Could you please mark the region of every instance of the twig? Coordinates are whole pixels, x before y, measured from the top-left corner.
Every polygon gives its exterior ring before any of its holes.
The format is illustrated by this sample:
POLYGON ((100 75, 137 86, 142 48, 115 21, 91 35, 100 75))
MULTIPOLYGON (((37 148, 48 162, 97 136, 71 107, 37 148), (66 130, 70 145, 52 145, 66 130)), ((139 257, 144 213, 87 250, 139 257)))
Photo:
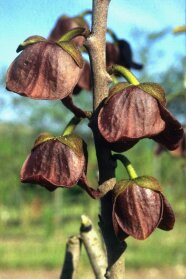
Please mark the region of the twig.
POLYGON ((66 249, 64 263, 60 277, 60 279, 73 279, 77 278, 77 271, 80 257, 81 247, 81 241, 80 236, 70 236, 68 240, 66 245, 66 249))
POLYGON ((106 256, 97 233, 93 227, 91 221, 87 216, 83 215, 82 214, 81 221, 81 226, 80 231, 82 240, 87 252, 93 271, 95 275, 96 279, 102 279, 106 278, 104 276, 107 265, 106 256))

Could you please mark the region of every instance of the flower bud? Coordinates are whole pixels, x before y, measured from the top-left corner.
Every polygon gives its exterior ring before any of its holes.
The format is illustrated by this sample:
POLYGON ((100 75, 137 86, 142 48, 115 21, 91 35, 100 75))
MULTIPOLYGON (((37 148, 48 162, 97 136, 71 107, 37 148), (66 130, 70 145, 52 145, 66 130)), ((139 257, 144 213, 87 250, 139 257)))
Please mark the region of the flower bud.
POLYGON ((68 188, 74 186, 84 174, 86 172, 87 162, 87 157, 86 144, 82 140, 82 139, 74 135, 62 136, 58 137, 54 137, 50 135, 42 135, 37 139, 35 144, 30 154, 24 163, 22 167, 20 176, 23 183, 31 183, 38 184, 45 187, 49 190, 52 191, 59 187, 66 187, 68 188))
POLYGON ((133 60, 132 50, 130 44, 125 40, 117 40, 117 42, 113 43, 107 43, 106 46, 106 56, 107 66, 113 65, 114 64, 118 64, 123 66, 129 69, 133 68, 139 70, 143 68, 143 65, 135 62, 133 60))
POLYGON ((114 189, 113 202, 113 208, 112 217, 114 229, 116 236, 122 240, 122 237, 131 236, 137 239, 142 240, 147 238, 157 227, 163 230, 171 230, 174 225, 175 219, 173 211, 170 205, 161 192, 161 188, 158 182, 154 177, 145 176, 132 179, 119 181, 116 185, 114 189))

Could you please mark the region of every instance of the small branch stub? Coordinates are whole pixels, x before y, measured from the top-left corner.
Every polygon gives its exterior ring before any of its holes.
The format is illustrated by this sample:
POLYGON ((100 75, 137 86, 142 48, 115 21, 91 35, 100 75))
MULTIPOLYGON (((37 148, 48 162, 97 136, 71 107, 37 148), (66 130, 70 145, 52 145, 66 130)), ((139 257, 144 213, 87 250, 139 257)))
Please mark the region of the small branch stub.
POLYGON ((66 246, 66 251, 65 256, 64 263, 60 277, 60 279, 77 279, 77 271, 79 263, 81 250, 81 240, 79 236, 70 236, 68 240, 66 246))
POLYGON ((107 265, 106 256, 97 233, 93 226, 91 221, 87 216, 83 215, 82 214, 81 221, 81 225, 80 232, 82 240, 87 252, 93 271, 95 275, 96 279, 102 279, 106 278, 104 276, 107 265))

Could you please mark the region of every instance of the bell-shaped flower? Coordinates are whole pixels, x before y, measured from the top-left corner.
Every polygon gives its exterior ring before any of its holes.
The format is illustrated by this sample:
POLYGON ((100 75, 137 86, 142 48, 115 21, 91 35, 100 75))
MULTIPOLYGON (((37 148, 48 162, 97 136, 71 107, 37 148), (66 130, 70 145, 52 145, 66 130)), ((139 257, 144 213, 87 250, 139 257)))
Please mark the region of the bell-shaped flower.
POLYGON ((110 145, 112 150, 120 151, 124 151, 129 149, 141 139, 144 138, 150 138, 162 144, 167 148, 171 150, 175 149, 178 146, 179 142, 183 136, 183 129, 181 125, 165 107, 166 99, 165 101, 164 91, 158 84, 152 83, 142 83, 138 85, 131 85, 127 83, 119 83, 111 89, 108 97, 102 104, 98 113, 98 128, 102 136, 110 145))
POLYGON ((112 217, 114 230, 117 237, 121 240, 125 239, 127 236, 131 236, 137 239, 141 240, 145 239, 157 228, 164 230, 170 230, 174 227, 175 219, 174 213, 170 205, 164 196, 161 192, 161 188, 158 182, 155 178, 147 176, 143 176, 132 179, 126 180, 122 180, 117 183, 113 191, 113 208, 112 217))
POLYGON ((22 50, 18 57, 13 61, 8 70, 6 78, 6 88, 10 91, 12 91, 21 95, 35 99, 44 99, 57 100, 62 99, 71 94, 80 77, 81 69, 83 66, 83 60, 79 51, 71 42, 57 42, 57 43, 50 41, 38 36, 31 36, 18 47, 18 51, 22 50))
POLYGON ((118 64, 123 66, 129 69, 133 68, 134 69, 139 70, 143 68, 143 65, 135 62, 133 60, 133 56, 131 47, 129 43, 125 40, 117 40, 117 42, 113 43, 106 43, 106 58, 107 66, 113 65, 114 64, 118 64))
MULTIPOLYGON (((79 17, 77 16, 75 17, 61 16, 57 21, 48 38, 50 40, 54 41, 58 41, 61 37, 63 35, 70 30, 74 28, 81 27, 82 27, 88 30, 89 28, 87 23, 83 17, 79 17)), ((82 46, 85 40, 86 39, 82 36, 79 36, 75 38, 74 37, 73 42, 78 46, 82 46)))
POLYGON ((43 134, 37 139, 33 148, 30 154, 25 161, 22 167, 20 175, 22 183, 31 183, 38 184, 46 188, 51 191, 55 190, 58 187, 72 187, 77 184, 80 179, 85 176, 87 165, 87 152, 86 145, 81 138, 75 135, 70 135, 64 136, 54 137, 48 134, 43 134))

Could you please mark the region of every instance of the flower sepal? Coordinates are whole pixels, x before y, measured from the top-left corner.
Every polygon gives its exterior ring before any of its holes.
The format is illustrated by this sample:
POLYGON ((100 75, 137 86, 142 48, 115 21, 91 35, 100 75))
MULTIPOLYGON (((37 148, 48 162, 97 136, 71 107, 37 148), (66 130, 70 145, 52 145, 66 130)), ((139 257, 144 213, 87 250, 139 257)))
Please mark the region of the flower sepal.
POLYGON ((80 52, 73 42, 63 41, 59 41, 55 43, 59 46, 70 55, 79 67, 79 68, 83 68, 84 62, 82 56, 80 52))
POLYGON ((44 37, 36 35, 34 35, 29 37, 21 43, 17 48, 16 51, 17 53, 23 50, 27 47, 33 44, 44 41, 47 41, 44 37))

